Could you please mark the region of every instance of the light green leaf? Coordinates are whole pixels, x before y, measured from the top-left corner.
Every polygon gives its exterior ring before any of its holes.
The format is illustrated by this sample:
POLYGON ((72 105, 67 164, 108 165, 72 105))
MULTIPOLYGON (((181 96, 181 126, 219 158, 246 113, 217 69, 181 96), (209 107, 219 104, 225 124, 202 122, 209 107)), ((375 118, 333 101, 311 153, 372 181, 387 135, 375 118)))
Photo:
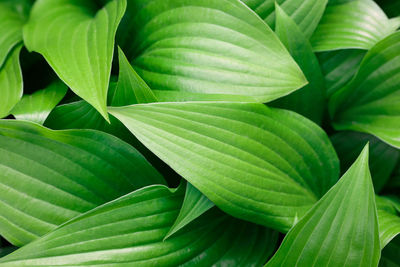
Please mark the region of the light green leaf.
POLYGON ((272 27, 274 27, 275 21, 275 11, 274 2, 280 5, 286 14, 288 14, 295 22, 299 27, 302 33, 308 38, 311 36, 318 24, 324 12, 328 0, 241 0, 246 4, 252 9, 263 19, 272 27))
POLYGON ((21 98, 23 93, 23 85, 22 74, 19 61, 21 46, 18 46, 13 50, 8 58, 2 67, 0 67, 0 118, 6 117, 21 98))
POLYGON ((396 32, 380 42, 369 51, 363 60, 357 74, 349 84, 334 94, 331 99, 329 104, 330 112, 333 118, 333 124, 336 130, 352 130, 364 132, 372 134, 391 145, 400 149, 400 52, 400 32, 396 32))
POLYGON ((87 130, 53 131, 36 124, 30 122, 10 120, 0 120, 0 192, 0 234, 13 244, 18 246, 26 244, 54 229, 59 225, 72 218, 101 204, 144 186, 157 183, 165 183, 163 179, 151 165, 134 148, 114 137, 100 132, 87 130))
POLYGON ((99 11, 93 1, 67 0, 41 0, 35 2, 28 22, 24 28, 24 42, 28 49, 42 54, 60 78, 78 95, 88 102, 100 112, 107 121, 108 115, 106 109, 107 94, 114 48, 114 39, 116 30, 126 8, 126 0, 115 0, 111 1, 99 11))
POLYGON ((38 123, 39 124, 43 124, 49 114, 53 109, 62 99, 65 95, 67 91, 67 87, 63 84, 59 82, 55 82, 44 89, 37 91, 31 95, 27 95, 23 96, 21 100, 15 106, 10 113, 13 114, 16 119, 21 120, 26 120, 38 123))
POLYGON ((356 73, 359 66, 362 60, 366 53, 366 50, 356 49, 346 49, 342 50, 338 50, 334 51, 322 52, 317 54, 323 74, 324 74, 325 78, 326 93, 329 98, 338 90, 345 86, 353 77, 356 73))
POLYGON ((312 120, 318 124, 320 124, 324 115, 325 99, 324 79, 317 59, 314 53, 313 53, 311 45, 299 28, 291 18, 287 16, 283 10, 277 5, 276 8, 276 33, 303 71, 309 83, 307 86, 295 92, 272 103, 273 106, 292 110, 312 120))
POLYGON ((152 90, 156 97, 159 102, 177 102, 200 101, 214 101, 221 102, 219 101, 227 102, 225 101, 238 102, 257 102, 254 98, 247 96, 236 95, 218 94, 207 94, 197 93, 178 91, 156 90, 152 90))
POLYGON ((119 33, 119 43, 137 72, 152 89, 161 90, 172 90, 196 93, 211 94, 243 95, 252 97, 260 102, 267 102, 288 94, 304 86, 307 82, 302 72, 275 34, 256 14, 238 0, 200 0, 196 1, 188 0, 177 1, 173 0, 145 0, 143 1, 130 1, 128 6, 127 13, 121 25, 119 33))
POLYGON ((171 228, 164 238, 164 240, 170 237, 193 221, 199 217, 214 206, 214 203, 209 200, 209 199, 193 186, 189 183, 187 183, 186 188, 184 200, 178 216, 175 221, 171 228))
POLYGON ((397 162, 400 159, 400 155, 398 150, 388 145, 371 135, 354 132, 340 132, 330 137, 338 155, 340 160, 342 173, 344 173, 351 165, 355 160, 367 142, 370 144, 370 151, 369 164, 372 178, 375 190, 378 194, 381 191, 389 179, 396 166, 397 162))
POLYGON ((327 136, 319 127, 307 119, 293 112, 269 108, 262 104, 253 103, 188 102, 184 103, 158 103, 109 108, 111 114, 117 118, 150 150, 198 189, 222 210, 239 218, 265 225, 286 232, 292 225, 296 216, 301 216, 338 180, 339 170, 337 157, 327 136))
POLYGON ((0 69, 7 58, 9 54, 16 45, 22 41, 22 28, 27 18, 31 4, 29 0, 2 0, 0 3, 0 69))
POLYGON ((112 106, 123 106, 132 104, 145 103, 158 102, 154 94, 148 86, 142 79, 134 70, 125 56, 121 48, 118 48, 119 62, 119 74, 117 86, 115 88, 110 97, 110 101, 112 106))
POLYGON ((364 49, 368 50, 378 42, 394 32, 400 26, 400 21, 390 21, 386 15, 376 3, 372 0, 357 0, 333 5, 328 5, 319 25, 311 38, 311 42, 315 51, 325 51, 342 49, 355 48, 364 49))
POLYGON ((163 239, 178 214, 183 195, 179 190, 174 192, 163 186, 151 186, 139 190, 97 208, 68 222, 44 237, 22 248, 0 260, 0 265, 9 267, 16 266, 92 266, 96 265, 126 267, 133 266, 260 266, 271 255, 276 243, 276 233, 268 229, 231 218, 215 209, 179 233, 164 242, 163 239))
POLYGON ((368 167, 368 146, 366 146, 357 160, 343 176, 336 185, 329 190, 318 202, 287 234, 280 247, 271 260, 267 263, 266 267, 281 266, 339 266, 348 267, 369 266, 374 267, 378 265, 380 254, 377 214, 373 186, 368 167))
POLYGON ((384 197, 378 197, 377 195, 376 200, 378 212, 379 227, 380 239, 381 248, 385 247, 388 243, 400 233, 400 211, 396 210, 396 206, 390 198, 384 197))
POLYGON ((398 237, 391 241, 382 251, 381 259, 379 263, 379 267, 399 267, 400 265, 400 236, 398 236, 398 237))

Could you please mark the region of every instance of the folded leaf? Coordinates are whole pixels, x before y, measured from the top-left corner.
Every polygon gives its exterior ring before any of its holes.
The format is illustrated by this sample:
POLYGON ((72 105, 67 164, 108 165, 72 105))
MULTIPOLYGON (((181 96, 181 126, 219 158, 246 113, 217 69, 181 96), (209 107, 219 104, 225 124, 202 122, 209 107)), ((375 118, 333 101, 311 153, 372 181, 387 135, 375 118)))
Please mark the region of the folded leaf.
POLYGON ((22 41, 22 28, 27 18, 31 4, 29 0, 2 0, 0 3, 0 70, 7 57, 12 50, 16 45, 22 41))
POLYGON ((80 214, 97 206, 134 190, 150 184, 165 183, 163 179, 149 163, 134 148, 114 137, 100 132, 87 130, 53 131, 36 124, 28 122, 11 120, 0 120, 0 127, 0 200, 0 234, 13 244, 18 246, 26 244, 52 230, 66 221, 80 214))
POLYGON ((364 132, 372 134, 391 145, 400 149, 400 52, 400 32, 396 32, 380 42, 369 51, 363 60, 357 74, 349 84, 334 94, 331 99, 329 104, 330 112, 333 118, 333 125, 338 130, 352 130, 364 132))
POLYGON ((261 102, 267 102, 288 94, 305 85, 306 81, 301 71, 274 33, 256 14, 238 0, 201 0, 197 1, 187 0, 178 1, 172 0, 135 0, 130 2, 119 32, 119 43, 137 72, 152 89, 161 90, 172 90, 208 94, 221 94, 250 96, 261 102))
POLYGON ((236 217, 268 226, 285 232, 292 226, 296 216, 302 216, 337 180, 339 172, 337 157, 326 134, 316 125, 307 119, 293 112, 269 108, 262 104, 252 103, 228 103, 207 102, 187 103, 159 103, 109 108, 111 114, 117 118, 149 149, 199 190, 221 209, 236 217))
POLYGON ((328 5, 319 25, 310 39, 315 51, 325 51, 349 48, 370 49, 378 42, 394 32, 400 25, 400 21, 391 21, 377 4, 372 0, 357 0, 353 1, 347 1, 333 5, 328 5))
POLYGON ((277 5, 276 8, 276 33, 282 42, 287 48, 295 60, 300 66, 309 82, 309 84, 303 88, 289 95, 279 99, 270 104, 273 106, 292 110, 312 120, 318 124, 320 124, 324 115, 325 99, 324 79, 317 59, 308 40, 291 18, 277 5))
POLYGON ((390 198, 384 197, 376 197, 377 203, 378 214, 379 226, 380 240, 381 248, 383 248, 395 237, 400 234, 400 210, 396 209, 395 205, 390 198))
POLYGON ((340 50, 318 53, 318 57, 322 71, 325 77, 326 93, 328 97, 332 96, 335 92, 343 87, 352 79, 356 72, 362 60, 366 53, 365 50, 357 49, 343 49, 345 50, 340 50))
POLYGON ((214 203, 212 203, 209 199, 193 186, 189 183, 187 183, 186 188, 184 200, 178 216, 175 221, 171 228, 165 237, 164 240, 168 238, 193 221, 210 209, 214 207, 214 203))
POLYGON ((88 102, 100 112, 107 121, 109 116, 106 111, 107 92, 114 48, 114 39, 117 27, 125 11, 126 5, 126 0, 115 0, 111 1, 99 11, 93 1, 67 0, 39 0, 34 5, 28 22, 24 29, 24 42, 28 49, 42 54, 60 78, 78 95, 88 102))
POLYGON ((318 202, 287 234, 280 247, 271 260, 267 263, 266 267, 281 266, 337 266, 350 267, 354 266, 373 267, 377 266, 380 256, 380 251, 377 216, 373 186, 368 167, 368 146, 366 146, 357 160, 343 176, 336 185, 329 190, 318 202))
POLYGON ((0 266, 92 266, 96 265, 107 266, 241 266, 260 266, 273 251, 276 241, 276 234, 268 229, 233 219, 218 211, 208 213, 194 224, 168 240, 162 241, 165 235, 177 216, 183 195, 179 190, 174 192, 163 186, 151 186, 139 190, 97 208, 70 221, 44 237, 22 248, 0 260, 0 266))
POLYGON ((273 28, 275 21, 275 12, 274 2, 280 5, 286 14, 288 14, 295 22, 306 37, 309 38, 312 34, 317 26, 324 12, 328 0, 241 0, 246 4, 252 9, 273 28))
POLYGON ((6 61, 0 69, 0 118, 6 117, 21 98, 23 93, 23 85, 22 74, 20 66, 19 58, 21 46, 17 46, 11 53, 6 61))
POLYGON ((43 124, 49 114, 53 109, 62 99, 65 95, 67 91, 67 87, 63 84, 59 82, 55 82, 44 89, 37 91, 31 95, 26 95, 22 97, 22 98, 12 110, 10 114, 13 114, 16 119, 21 120, 26 120, 38 123, 39 124, 43 124))
POLYGON ((370 144, 369 161, 370 170, 375 190, 378 194, 383 188, 389 179, 396 166, 397 162, 400 158, 400 154, 398 150, 388 145, 371 135, 354 132, 340 132, 332 136, 331 135, 331 140, 339 157, 341 166, 342 173, 344 173, 351 165, 355 160, 367 142, 370 144))

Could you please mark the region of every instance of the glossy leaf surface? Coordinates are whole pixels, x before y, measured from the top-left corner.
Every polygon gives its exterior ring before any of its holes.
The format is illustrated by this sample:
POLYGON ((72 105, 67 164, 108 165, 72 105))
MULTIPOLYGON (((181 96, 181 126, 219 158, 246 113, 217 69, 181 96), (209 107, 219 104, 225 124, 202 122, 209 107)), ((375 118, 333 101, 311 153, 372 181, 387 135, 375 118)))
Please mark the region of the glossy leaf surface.
POLYGON ((236 220, 216 210, 209 213, 191 227, 164 241, 162 240, 178 214, 183 196, 181 192, 174 192, 163 186, 152 186, 141 189, 93 210, 70 221, 44 237, 0 260, 0 266, 69 266, 73 265, 86 266, 100 265, 105 266, 214 266, 223 266, 227 265, 242 266, 260 266, 273 251, 276 240, 275 233, 265 228, 236 220))
POLYGON ((363 60, 359 69, 353 80, 346 86, 333 95, 329 104, 330 112, 333 117, 333 124, 336 129, 341 130, 352 130, 364 132, 372 134, 391 145, 400 149, 400 52, 400 32, 396 32, 380 42, 369 51, 363 60))
POLYGON ((251 221, 285 231, 291 227, 296 216, 300 216, 314 204, 337 180, 339 171, 337 157, 325 133, 315 124, 301 116, 289 111, 269 108, 261 104, 243 103, 217 103, 202 102, 198 103, 161 103, 109 108, 111 114, 118 118, 144 145, 198 189, 222 210, 239 218, 251 221))
POLYGON ((85 130, 53 131, 36 124, 28 122, 11 120, 1 120, 0 125, 0 200, 0 232, 7 240, 16 245, 23 245, 52 230, 66 221, 80 214, 97 206, 134 190, 150 184, 165 183, 163 179, 147 161, 134 148, 114 137, 100 132, 85 130))
POLYGON ((59 82, 55 82, 44 89, 37 91, 31 95, 24 95, 22 98, 12 110, 10 114, 13 114, 16 119, 21 120, 26 120, 38 123, 39 124, 43 124, 49 114, 53 109, 62 99, 65 95, 67 91, 67 87, 63 84, 59 82))
POLYGON ((207 94, 221 94, 250 96, 261 102, 267 102, 288 94, 300 88, 306 84, 306 80, 300 69, 271 29, 253 12, 241 2, 237 0, 201 0, 197 1, 187 0, 180 1, 168 0, 146 0, 144 1, 130 1, 119 34, 119 43, 137 72, 152 89, 161 90, 171 90, 207 94))
POLYGON ((280 247, 271 260, 267 263, 266 267, 281 266, 342 266, 347 267, 354 266, 377 267, 380 256, 380 250, 377 215, 373 186, 368 167, 368 147, 366 147, 353 165, 342 177, 337 184, 328 191, 317 203, 287 234, 280 247))
POLYGON ((24 29, 24 42, 28 49, 42 54, 53 69, 58 75, 74 92, 92 105, 108 120, 108 115, 106 111, 107 92, 114 48, 114 39, 117 28, 126 8, 126 0, 112 0, 99 11, 93 1, 67 0, 41 0, 35 2, 28 22, 24 29))

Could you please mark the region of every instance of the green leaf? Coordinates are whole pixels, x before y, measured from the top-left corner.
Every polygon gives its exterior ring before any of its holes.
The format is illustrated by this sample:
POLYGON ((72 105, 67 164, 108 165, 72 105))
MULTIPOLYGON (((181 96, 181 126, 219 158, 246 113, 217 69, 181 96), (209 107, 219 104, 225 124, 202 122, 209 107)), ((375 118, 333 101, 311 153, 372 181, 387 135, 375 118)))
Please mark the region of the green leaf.
POLYGON ((365 49, 367 50, 371 48, 378 42, 394 32, 400 25, 400 21, 391 21, 376 3, 372 0, 357 0, 333 5, 328 5, 319 25, 311 38, 311 42, 315 51, 324 51, 353 48, 365 49))
POLYGON ((226 102, 226 101, 237 102, 257 102, 254 98, 247 96, 234 95, 220 94, 207 94, 197 93, 178 91, 156 90, 152 90, 156 97, 159 102, 177 102, 200 101, 217 101, 217 102, 221 101, 226 102))
POLYGON ((246 4, 252 9, 263 19, 272 27, 274 27, 275 21, 275 11, 274 2, 280 5, 286 14, 287 14, 293 19, 307 39, 311 36, 318 24, 324 12, 328 0, 241 0, 246 4))
POLYGON ((114 48, 114 39, 117 27, 125 11, 126 5, 126 0, 113 0, 97 12, 96 5, 91 1, 69 0, 40 0, 34 4, 29 20, 24 29, 24 42, 28 49, 42 54, 60 78, 78 95, 88 102, 100 112, 107 121, 108 115, 106 109, 107 94, 114 48))
POLYGON ((380 239, 381 248, 385 247, 388 243, 400 233, 400 211, 396 209, 395 205, 391 199, 386 197, 376 197, 376 200, 378 212, 379 227, 380 239))
POLYGON ((214 203, 209 200, 209 199, 193 186, 189 183, 187 183, 186 188, 184 200, 178 216, 175 221, 171 228, 164 238, 164 240, 170 237, 193 221, 199 217, 214 206, 214 203))
POLYGON ((351 130, 364 132, 372 134, 391 145, 395 147, 400 148, 400 58, 400 32, 396 32, 380 42, 369 51, 363 60, 357 74, 349 84, 334 94, 331 99, 329 104, 330 112, 333 118, 333 124, 336 130, 351 130))
POLYGON ((395 17, 400 16, 400 1, 398 0, 376 0, 376 1, 379 5, 389 17, 395 17))
POLYGON ((38 123, 39 124, 43 124, 49 114, 53 109, 62 99, 65 95, 67 91, 67 87, 63 84, 59 82, 55 82, 44 89, 37 91, 31 95, 27 95, 23 96, 21 100, 15 106, 10 113, 13 114, 16 119, 21 120, 26 120, 38 123))
POLYGON ((398 236, 398 237, 391 241, 382 251, 381 259, 379 263, 379 267, 399 267, 400 265, 400 236, 398 236))
POLYGON ((27 18, 29 11, 31 5, 29 0, 2 0, 0 3, 0 69, 7 58, 9 54, 16 45, 22 41, 22 28, 27 18))
POLYGON ((141 187, 157 183, 165 183, 163 179, 157 172, 134 148, 114 137, 100 132, 87 130, 53 131, 36 124, 29 122, 10 120, 0 120, 0 127, 0 200, 0 234, 13 244, 18 246, 26 244, 54 229, 59 225, 72 218, 95 207, 141 187))
POLYGON ((134 70, 125 56, 121 48, 118 48, 119 62, 119 76, 117 85, 114 91, 110 97, 110 101, 112 106, 123 106, 132 104, 145 103, 158 102, 154 94, 148 86, 142 79, 134 70))
POLYGON ((342 50, 338 50, 334 51, 322 52, 317 54, 320 64, 323 73, 325 78, 326 93, 329 98, 338 90, 345 86, 353 77, 356 73, 359 66, 362 60, 366 53, 365 50, 357 49, 346 49, 342 50))
POLYGON ((130 1, 125 18, 122 23, 119 33, 119 43, 137 72, 152 89, 161 90, 172 90, 196 93, 211 94, 243 95, 252 97, 260 102, 267 102, 288 94, 304 86, 307 82, 302 72, 272 30, 253 12, 238 0, 200 0, 196 1, 188 0, 177 1, 173 0, 146 0, 142 1, 130 1))
POLYGON ((120 120, 144 145, 200 191, 221 209, 236 217, 271 227, 285 232, 290 228, 297 217, 305 213, 338 179, 339 169, 337 157, 327 136, 319 127, 307 119, 293 112, 269 108, 262 104, 252 103, 229 103, 205 102, 187 103, 158 103, 109 108, 110 113, 120 120))
POLYGON ((6 117, 21 98, 23 93, 23 85, 22 74, 19 61, 21 46, 18 46, 13 50, 8 58, 2 67, 0 67, 0 118, 6 117))
POLYGON ((215 209, 176 235, 165 241, 162 240, 177 216, 183 195, 179 190, 174 192, 163 186, 151 186, 139 190, 97 208, 81 216, 75 218, 39 240, 28 245, 0 260, 0 266, 92 266, 96 265, 107 266, 242 266, 260 266, 271 254, 276 244, 276 233, 263 227, 239 221, 229 217, 215 209))
POLYGON ((373 136, 366 134, 354 132, 340 132, 330 137, 338 155, 340 160, 342 173, 350 167, 368 141, 370 145, 370 151, 369 164, 372 178, 375 190, 378 194, 381 191, 389 179, 396 166, 397 162, 400 157, 399 151, 396 149, 384 143, 373 136))
POLYGON ((339 266, 350 267, 355 266, 372 267, 378 265, 380 254, 377 214, 373 186, 368 167, 368 146, 366 146, 359 157, 349 170, 344 174, 337 184, 328 191, 318 202, 290 231, 286 236, 277 252, 267 264, 266 267, 281 266, 339 266))
POLYGON ((272 106, 288 109, 292 110, 312 120, 318 124, 320 124, 324 113, 325 101, 325 96, 324 79, 317 59, 308 40, 291 18, 285 14, 283 10, 277 5, 276 8, 276 32, 281 41, 287 48, 295 60, 300 66, 310 84, 295 92, 272 103, 272 106))

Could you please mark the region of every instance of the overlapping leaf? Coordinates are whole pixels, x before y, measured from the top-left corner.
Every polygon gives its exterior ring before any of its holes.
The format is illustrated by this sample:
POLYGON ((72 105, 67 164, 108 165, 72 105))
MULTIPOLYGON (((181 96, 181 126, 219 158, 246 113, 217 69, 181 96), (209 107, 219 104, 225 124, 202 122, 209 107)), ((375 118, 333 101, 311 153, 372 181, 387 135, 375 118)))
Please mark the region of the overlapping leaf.
POLYGON ((321 21, 311 39, 311 42, 315 51, 325 51, 351 48, 368 49, 372 47, 378 42, 395 31, 400 25, 400 20, 389 20, 385 13, 381 9, 373 0, 356 0, 354 1, 348 1, 340 2, 336 4, 328 5, 321 21))
POLYGON ((109 108, 111 114, 118 118, 142 143, 198 189, 219 207, 228 213, 240 218, 269 226, 286 232, 292 225, 296 216, 300 216, 314 204, 337 180, 339 171, 337 157, 325 133, 316 125, 307 119, 290 111, 268 108, 262 104, 242 103, 225 103, 192 103, 161 103, 109 108))
MULTIPOLYGON (((400 210, 396 209, 395 205, 391 199, 386 197, 376 197, 377 203, 379 226, 381 248, 383 248, 395 237, 400 234, 400 210)), ((399 203, 396 205, 400 205, 399 203)))
POLYGON ((22 98, 12 110, 10 114, 13 114, 16 119, 21 120, 26 120, 38 123, 43 124, 49 114, 53 109, 62 99, 65 95, 67 91, 67 87, 63 84, 59 82, 55 82, 44 89, 37 91, 31 95, 26 95, 22 97, 22 98))
POLYGON ((326 93, 328 97, 329 97, 338 90, 342 88, 352 79, 356 72, 362 60, 366 53, 365 50, 357 49, 343 49, 345 50, 340 50, 318 53, 318 57, 321 67, 323 73, 325 78, 326 93))
POLYGON ((329 104, 331 114, 334 119, 333 124, 336 129, 341 130, 352 130, 366 132, 374 135, 391 145, 400 149, 400 52, 400 32, 396 32, 380 42, 369 51, 362 62, 360 67, 354 79, 346 86, 333 95, 329 104))
POLYGON ((1 120, 0 125, 0 197, 0 234, 15 245, 24 245, 55 228, 66 221, 80 214, 97 206, 134 190, 150 184, 164 183, 163 179, 147 161, 134 148, 114 137, 100 132, 86 130, 52 131, 39 125, 28 122, 11 120, 1 120))
POLYGON ((119 43, 138 73, 152 89, 163 90, 173 90, 196 93, 241 95, 250 96, 261 102, 267 102, 288 94, 305 85, 306 81, 301 71, 274 33, 256 14, 238 0, 201 0, 197 1, 187 0, 180 1, 168 0, 151 0, 139 1, 129 1, 126 15, 119 32, 119 43))
POLYGON ((22 96, 23 92, 23 87, 22 74, 19 61, 19 58, 21 46, 15 48, 6 61, 2 67, 0 67, 0 118, 7 116, 15 105, 19 101, 22 96))
POLYGON ((400 156, 399 151, 396 149, 386 144, 373 136, 366 134, 354 132, 340 132, 330 137, 340 160, 342 173, 343 172, 348 169, 355 160, 367 142, 370 144, 370 148, 369 165, 374 186, 376 192, 380 192, 386 184, 395 168, 400 156))
POLYGON ((288 14, 295 22, 307 38, 311 36, 318 24, 324 12, 326 5, 328 1, 326 0, 257 0, 241 0, 252 9, 263 19, 272 27, 275 25, 275 9, 274 2, 280 5, 286 14, 288 14))
POLYGON ((107 92, 114 48, 114 39, 117 28, 126 8, 126 0, 113 0, 98 11, 94 1, 66 0, 41 0, 36 2, 32 10, 30 18, 24 29, 24 38, 25 44, 29 50, 41 53, 61 79, 78 95, 95 107, 108 121, 108 115, 106 111, 107 92))
POLYGON ((354 266, 373 267, 377 266, 380 256, 380 250, 377 215, 372 182, 368 167, 368 147, 366 147, 357 160, 334 187, 292 228, 283 241, 279 249, 265 267, 282 266, 342 266, 349 267, 354 266))
POLYGON ((400 256, 400 236, 398 236, 398 237, 391 241, 382 251, 382 253, 381 258, 379 263, 379 267, 399 267, 400 265, 400 260, 399 262, 400 256))
POLYGON ((318 124, 320 124, 324 115, 325 99, 324 79, 317 59, 314 53, 313 53, 311 45, 299 28, 291 18, 287 16, 283 10, 277 5, 276 8, 276 32, 279 38, 288 49, 291 54, 303 71, 309 83, 307 86, 295 92, 272 103, 273 106, 292 110, 312 120, 318 124))
POLYGON ((265 228, 236 220, 218 211, 214 210, 195 222, 192 227, 188 227, 167 240, 162 240, 176 218, 183 197, 181 192, 172 192, 164 186, 152 186, 134 192, 119 199, 106 204, 70 221, 44 237, 0 260, 0 265, 9 267, 16 266, 91 266, 95 265, 108 266, 213 266, 260 266, 267 259, 274 249, 276 241, 276 234, 265 228))

